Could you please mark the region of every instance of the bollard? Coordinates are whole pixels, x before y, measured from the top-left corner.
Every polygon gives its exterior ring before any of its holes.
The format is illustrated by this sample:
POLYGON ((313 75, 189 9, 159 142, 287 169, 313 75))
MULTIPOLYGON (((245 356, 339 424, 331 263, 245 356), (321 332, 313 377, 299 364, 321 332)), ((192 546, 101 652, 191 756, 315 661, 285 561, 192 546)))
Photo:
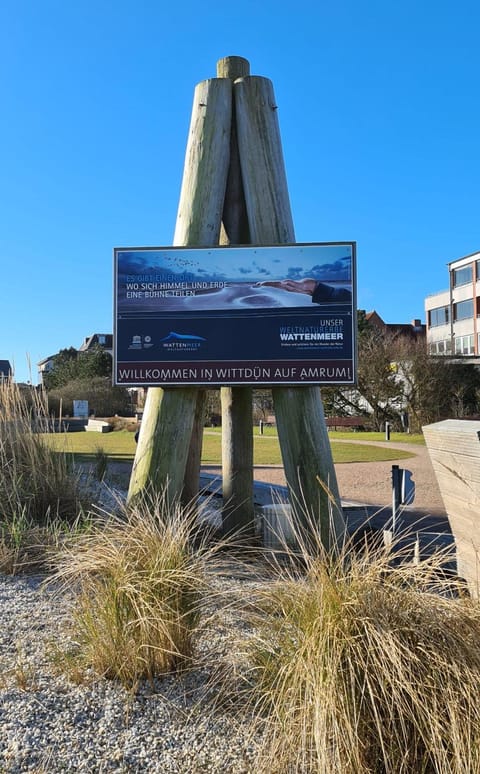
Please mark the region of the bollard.
POLYGON ((388 441, 390 440, 390 424, 387 420, 385 423, 385 440, 388 441))
POLYGON ((263 434, 263 432, 264 424, 262 420, 260 420, 259 423, 259 431, 262 436, 263 434))

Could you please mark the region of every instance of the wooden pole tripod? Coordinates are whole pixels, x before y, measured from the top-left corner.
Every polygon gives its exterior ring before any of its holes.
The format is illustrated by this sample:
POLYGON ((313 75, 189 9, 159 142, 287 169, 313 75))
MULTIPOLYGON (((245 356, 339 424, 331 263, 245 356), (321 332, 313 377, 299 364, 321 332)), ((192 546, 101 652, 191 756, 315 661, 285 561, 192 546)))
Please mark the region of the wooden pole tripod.
MULTIPOLYGON (((211 247, 220 244, 293 244, 295 240, 273 86, 267 78, 249 75, 249 63, 241 57, 226 57, 217 63, 217 78, 202 82, 196 87, 174 241, 175 245, 211 247)), ((282 455, 294 519, 305 532, 317 531, 326 550, 344 541, 345 527, 319 386, 281 387, 277 386, 272 389, 282 455)), ((150 388, 130 484, 129 499, 149 488, 167 488, 171 498, 192 499, 198 492, 204 409, 204 390, 193 388, 150 388)), ((251 387, 221 387, 222 403, 223 524, 225 533, 240 533, 244 538, 253 534, 253 456, 251 387)))

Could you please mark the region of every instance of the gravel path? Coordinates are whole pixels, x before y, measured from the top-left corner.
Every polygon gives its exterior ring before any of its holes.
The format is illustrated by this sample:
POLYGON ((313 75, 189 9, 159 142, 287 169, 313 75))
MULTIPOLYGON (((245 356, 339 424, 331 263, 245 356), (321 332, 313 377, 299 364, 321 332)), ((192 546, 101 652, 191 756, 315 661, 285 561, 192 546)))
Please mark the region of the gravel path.
MULTIPOLYGON (((51 657, 53 650, 69 646, 69 612, 72 602, 67 593, 57 597, 42 586, 40 577, 0 577, 0 770, 2 774, 78 772, 96 774, 111 772, 174 774, 248 774, 252 771, 256 743, 247 719, 225 706, 220 712, 212 703, 209 682, 213 664, 219 664, 225 651, 233 651, 231 640, 235 627, 226 613, 200 642, 196 668, 182 676, 173 676, 142 685, 135 693, 127 691, 117 683, 92 676, 83 684, 76 684, 57 672, 51 657)), ((238 579, 225 577, 223 583, 239 585, 238 579)))

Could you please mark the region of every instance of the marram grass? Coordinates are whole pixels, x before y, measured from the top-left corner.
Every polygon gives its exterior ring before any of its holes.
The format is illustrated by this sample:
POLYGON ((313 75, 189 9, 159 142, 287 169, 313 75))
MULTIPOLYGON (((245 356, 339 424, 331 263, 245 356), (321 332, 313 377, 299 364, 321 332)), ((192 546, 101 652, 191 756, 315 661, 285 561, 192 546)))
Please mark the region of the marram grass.
POLYGON ((248 647, 252 709, 264 731, 265 741, 257 768, 263 772, 317 772, 324 774, 473 774, 480 772, 480 611, 477 603, 463 596, 451 578, 442 580, 442 556, 421 564, 392 567, 389 554, 381 551, 362 557, 347 549, 336 561, 323 556, 320 548, 316 555, 303 554, 300 562, 277 562, 277 581, 264 585, 257 597, 257 612, 249 617, 256 631, 248 647))
POLYGON ((82 498, 79 475, 74 472, 65 453, 56 453, 47 445, 45 433, 54 431, 53 422, 48 415, 48 408, 43 393, 33 388, 21 388, 10 380, 0 383, 0 571, 12 573, 43 568, 46 546, 55 542, 59 532, 77 524, 85 505, 82 498))
POLYGON ((214 549, 208 549, 194 537, 197 522, 195 510, 169 503, 165 493, 153 497, 137 498, 134 505, 117 516, 109 516, 106 522, 96 524, 88 534, 80 535, 61 556, 55 579, 76 587, 76 597, 73 609, 73 634, 75 642, 75 671, 90 670, 105 677, 117 679, 129 687, 134 687, 140 680, 153 678, 189 665, 192 658, 206 585, 205 564, 214 549))

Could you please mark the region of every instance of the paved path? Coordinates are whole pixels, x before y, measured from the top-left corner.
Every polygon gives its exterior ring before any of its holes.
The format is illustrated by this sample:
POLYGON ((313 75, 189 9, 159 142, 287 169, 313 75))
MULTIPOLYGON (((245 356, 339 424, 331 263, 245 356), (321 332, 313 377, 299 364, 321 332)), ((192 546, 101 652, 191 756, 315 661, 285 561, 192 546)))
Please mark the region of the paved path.
MULTIPOLYGON (((392 465, 396 464, 411 471, 416 490, 414 503, 402 509, 401 518, 404 526, 411 525, 430 532, 450 532, 447 516, 427 449, 424 445, 390 442, 374 442, 374 445, 408 451, 414 455, 410 458, 380 462, 342 463, 334 465, 342 503, 356 524, 362 523, 369 517, 372 525, 379 527, 387 525, 391 517, 392 499, 392 465), (364 506, 363 510, 357 507, 350 509, 349 505, 364 506)), ((283 466, 256 466, 254 470, 254 480, 274 485, 285 486, 286 483, 283 466)), ((204 466, 203 471, 221 476, 221 466, 204 466)), ((362 443, 362 440, 352 440, 347 443, 362 443)))
MULTIPOLYGON (((392 460, 380 462, 340 463, 335 465, 341 500, 366 504, 379 508, 392 505, 391 469, 394 463, 411 470, 416 487, 415 504, 416 509, 437 514, 445 514, 444 506, 426 446, 404 443, 376 442, 374 445, 410 451, 414 456, 408 459, 392 460)), ((278 485, 286 485, 283 466, 256 466, 254 470, 255 480, 278 485)), ((205 471, 219 473, 220 466, 204 467, 205 471)), ((348 443, 362 443, 362 441, 348 441, 348 443)))
MULTIPOLYGON (((379 512, 382 520, 387 521, 391 514, 392 497, 391 474, 392 464, 398 464, 393 460, 381 462, 344 463, 335 465, 340 495, 343 503, 347 505, 351 503, 364 505, 369 514, 379 512)), ((430 530, 445 531, 448 527, 448 521, 427 448, 419 444, 384 442, 374 442, 374 445, 409 451, 415 456, 398 460, 399 466, 408 469, 412 472, 416 490, 414 504, 403 510, 409 521, 421 519, 427 522, 430 530)), ((282 486, 286 484, 283 466, 265 466, 255 466, 254 477, 256 481, 282 486)), ((202 471, 221 476, 221 466, 202 466, 202 471)), ((129 474, 131 463, 119 465, 129 474)), ((353 439, 347 443, 367 443, 360 440, 353 439)))

